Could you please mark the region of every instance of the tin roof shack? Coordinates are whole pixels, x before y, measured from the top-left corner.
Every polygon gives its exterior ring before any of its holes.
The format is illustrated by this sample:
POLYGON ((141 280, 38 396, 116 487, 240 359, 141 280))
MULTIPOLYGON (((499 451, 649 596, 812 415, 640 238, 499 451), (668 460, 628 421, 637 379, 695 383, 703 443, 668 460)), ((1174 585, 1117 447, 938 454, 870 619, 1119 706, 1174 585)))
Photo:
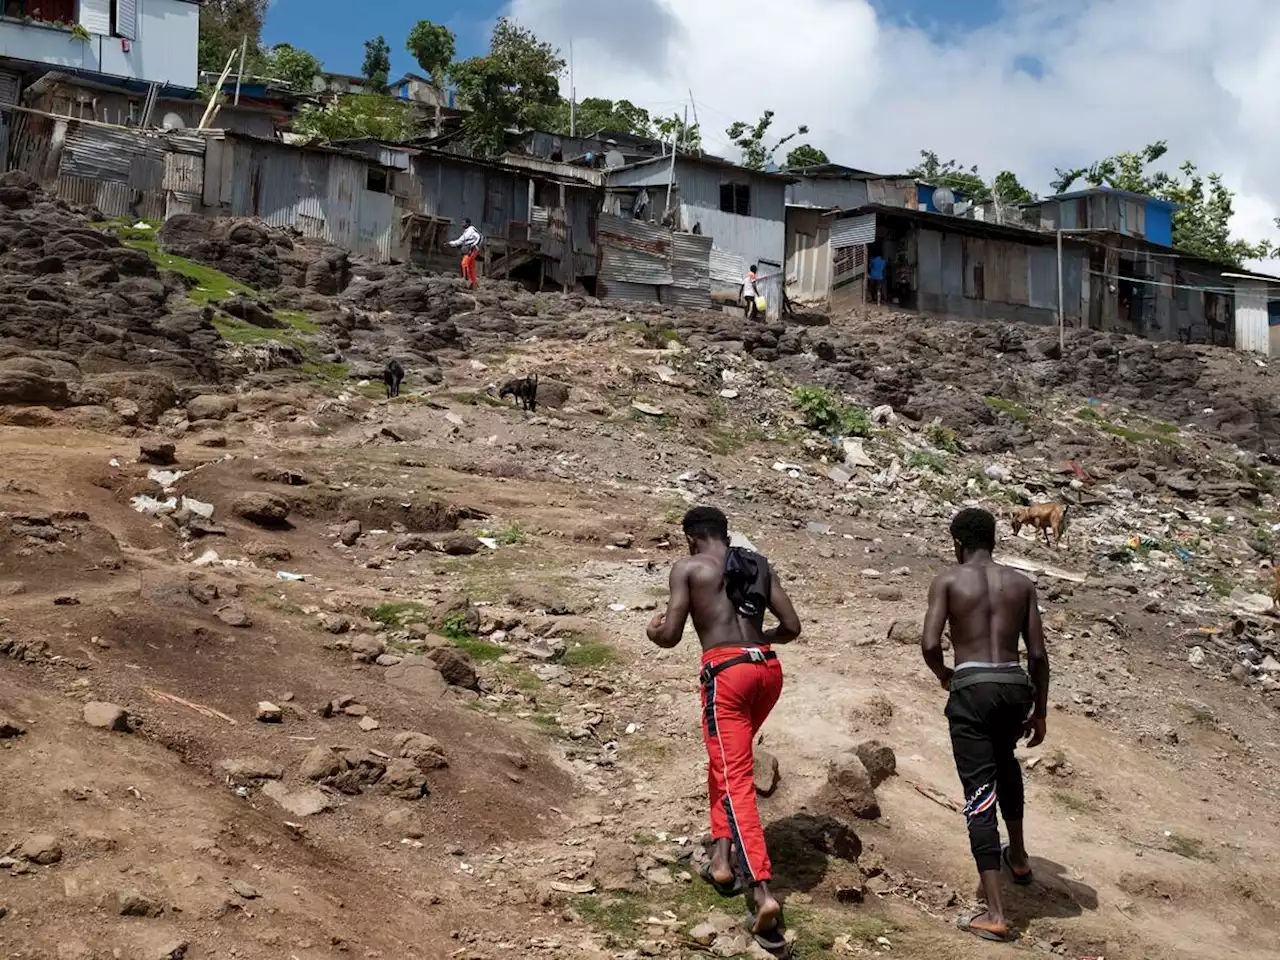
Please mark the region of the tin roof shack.
POLYGON ((740 285, 747 265, 758 264, 760 277, 781 273, 785 258, 785 194, 792 177, 747 169, 718 158, 683 154, 674 157, 658 157, 605 171, 605 195, 604 212, 631 219, 662 222, 679 231, 713 237, 712 273, 713 289, 726 293, 725 286, 740 285))
MULTIPOLYGON (((148 95, 147 85, 140 82, 103 78, 93 79, 62 72, 51 72, 32 83, 23 93, 24 103, 30 107, 48 113, 123 126, 139 126, 142 122, 148 95)), ((277 111, 268 100, 255 99, 253 85, 242 89, 241 105, 237 107, 227 103, 219 109, 213 126, 261 137, 273 137, 279 127, 288 122, 291 113, 277 111)), ((176 91, 166 88, 170 94, 181 92, 183 96, 167 95, 163 89, 151 112, 148 125, 155 128, 174 129, 195 129, 199 125, 207 105, 194 91, 176 91)), ((296 96, 283 92, 295 102, 296 96)))
POLYGON ((1148 241, 1154 245, 1172 247, 1172 214, 1178 208, 1176 204, 1138 193, 1112 189, 1104 186, 1055 195, 1025 206, 1025 217, 1045 230, 1082 230, 1103 231, 1148 241))
POLYGON ((406 256, 415 262, 445 269, 456 268, 458 253, 444 243, 461 232, 463 219, 471 219, 487 239, 482 250, 486 276, 516 278, 543 285, 548 279, 568 289, 581 279, 595 277, 595 220, 601 194, 599 175, 592 181, 589 170, 576 175, 566 166, 510 156, 505 162, 485 161, 423 147, 414 152, 410 176, 417 192, 406 208, 406 256))
POLYGON ((1236 349, 1271 357, 1280 356, 1280 278, 1251 272, 1223 272, 1222 277, 1224 282, 1234 285, 1234 337, 1236 349))
POLYGON ((912 177, 904 175, 884 175, 830 163, 787 171, 796 179, 787 188, 786 201, 789 205, 844 210, 853 210, 872 203, 888 206, 936 210, 931 207, 932 185, 922 184, 912 177))
MULTIPOLYGON (((874 238, 868 245, 868 257, 883 256, 886 261, 886 296, 889 302, 930 314, 960 318, 1016 320, 1036 324, 1056 324, 1058 315, 1058 260, 1055 235, 954 216, 870 204, 855 213, 862 217, 874 215, 874 238)), ((1063 312, 1067 325, 1080 325, 1082 303, 1087 302, 1087 247, 1072 238, 1064 243, 1062 259, 1063 312)))

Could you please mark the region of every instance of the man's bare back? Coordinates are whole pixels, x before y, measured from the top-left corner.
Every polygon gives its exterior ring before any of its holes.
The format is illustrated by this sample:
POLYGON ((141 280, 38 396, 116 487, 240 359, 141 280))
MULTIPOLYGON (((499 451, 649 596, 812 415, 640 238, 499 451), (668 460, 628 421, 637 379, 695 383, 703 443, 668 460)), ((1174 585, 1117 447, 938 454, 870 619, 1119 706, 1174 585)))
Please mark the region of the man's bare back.
POLYGON ((935 583, 935 588, 945 593, 945 610, 950 626, 950 634, 957 665, 968 662, 1003 663, 1019 663, 1019 643, 1033 608, 1034 585, 1028 578, 1010 568, 992 562, 955 565, 940 575, 935 583))
POLYGON ((670 575, 670 597, 667 610, 657 615, 649 627, 650 639, 662 646, 674 646, 679 641, 686 618, 691 616, 704 651, 722 647, 747 647, 784 643, 799 635, 800 624, 791 602, 775 576, 770 576, 769 609, 780 622, 777 627, 766 630, 761 622, 742 616, 726 592, 724 572, 727 548, 712 543, 707 550, 682 559, 675 564, 670 575))

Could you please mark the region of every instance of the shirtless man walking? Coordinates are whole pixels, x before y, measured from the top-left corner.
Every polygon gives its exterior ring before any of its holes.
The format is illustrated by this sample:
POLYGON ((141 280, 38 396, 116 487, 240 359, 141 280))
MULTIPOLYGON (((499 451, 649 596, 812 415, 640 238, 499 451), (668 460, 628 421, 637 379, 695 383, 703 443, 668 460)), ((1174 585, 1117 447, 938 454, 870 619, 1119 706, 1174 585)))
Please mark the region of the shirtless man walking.
POLYGON ((800 636, 801 626, 792 604, 764 556, 730 545, 727 517, 711 506, 691 509, 682 520, 690 556, 677 562, 670 573, 668 608, 654 617, 647 629, 648 638, 659 647, 672 648, 679 644, 690 613, 703 650, 700 680, 703 709, 703 732, 709 760, 708 777, 713 849, 704 877, 727 897, 749 888, 752 907, 752 932, 762 947, 775 953, 785 949, 781 906, 767 886, 773 874, 755 798, 753 748, 755 736, 779 698, 783 682, 781 665, 770 646, 789 642, 800 636), (765 609, 773 613, 779 624, 766 630, 763 625, 765 609))
POLYGON ((950 525, 958 564, 941 573, 932 583, 922 639, 923 659, 950 695, 946 708, 956 765, 967 798, 964 810, 986 911, 959 920, 960 928, 988 940, 1002 941, 1011 938, 1001 896, 1000 875, 1002 859, 1016 884, 1029 885, 1033 879, 1023 835, 1024 794, 1021 770, 1013 751, 1020 738, 1029 737, 1028 746, 1037 746, 1045 740, 1047 701, 1050 671, 1034 583, 1017 572, 994 562, 996 519, 984 509, 963 509, 950 525), (946 666, 942 646, 943 628, 949 623, 956 664, 954 670, 946 666), (997 803, 1009 834, 1010 844, 1002 850, 996 814, 997 803), (1020 664, 1019 637, 1025 639, 1029 677, 1020 664))

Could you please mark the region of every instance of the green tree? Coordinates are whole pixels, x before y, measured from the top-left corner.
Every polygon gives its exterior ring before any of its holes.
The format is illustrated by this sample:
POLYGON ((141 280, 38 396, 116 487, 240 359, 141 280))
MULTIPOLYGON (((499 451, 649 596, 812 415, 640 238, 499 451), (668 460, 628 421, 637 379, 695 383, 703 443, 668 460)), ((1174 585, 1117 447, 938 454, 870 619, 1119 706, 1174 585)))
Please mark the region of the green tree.
POLYGON ((320 61, 307 51, 295 48, 288 44, 276 44, 267 56, 264 69, 269 77, 283 82, 292 89, 299 92, 312 92, 314 78, 320 73, 322 65, 320 61))
POLYGON ((539 39, 529 30, 504 17, 499 19, 492 33, 488 54, 455 63, 450 67, 450 75, 457 87, 458 94, 471 111, 463 123, 463 141, 479 156, 497 156, 504 150, 506 131, 526 129, 559 100, 559 76, 566 66, 557 49, 539 39))
POLYGON ((907 175, 927 183, 947 187, 960 193, 967 200, 980 202, 993 199, 1001 203, 1014 204, 1032 202, 1036 196, 1024 187, 1012 171, 1000 171, 989 185, 983 178, 977 166, 965 167, 953 159, 943 162, 935 152, 922 150, 920 162, 907 171, 907 175))
POLYGON ((690 152, 700 152, 703 147, 699 123, 687 124, 684 118, 679 115, 674 114, 669 117, 660 117, 655 120, 654 126, 658 139, 668 144, 676 145, 680 150, 690 152))
POLYGON ((790 151, 787 155, 785 165, 789 169, 798 169, 825 164, 831 162, 825 152, 808 144, 803 144, 790 151))
POLYGON ((539 129, 568 136, 573 126, 579 136, 592 136, 601 131, 622 132, 645 137, 655 136, 652 119, 648 111, 633 104, 627 100, 614 101, 600 98, 586 98, 576 105, 576 116, 571 124, 571 103, 559 97, 555 103, 537 112, 529 119, 539 129))
POLYGON ((364 45, 365 54, 361 72, 368 82, 371 89, 379 93, 386 92, 391 68, 390 53, 390 48, 384 36, 379 36, 374 39, 366 41, 364 45))
POLYGON ((198 46, 198 69, 219 74, 223 70, 230 55, 240 50, 243 40, 247 37, 246 73, 257 73, 264 59, 261 49, 261 32, 270 0, 209 0, 201 7, 198 46))
POLYGON ((734 122, 726 131, 730 139, 742 152, 742 166, 755 170, 764 170, 772 160, 778 149, 797 136, 808 134, 809 127, 802 125, 793 132, 781 138, 770 147, 766 147, 764 142, 773 121, 774 111, 766 110, 754 126, 741 121, 734 122))
POLYGON ((1202 174, 1194 163, 1185 160, 1175 172, 1147 169, 1168 154, 1167 142, 1162 140, 1148 145, 1136 152, 1122 152, 1098 161, 1087 167, 1055 170, 1056 178, 1051 184, 1056 193, 1065 193, 1080 179, 1093 188, 1103 186, 1158 198, 1179 205, 1172 217, 1173 247, 1206 259, 1239 266, 1246 260, 1268 258, 1278 251, 1269 241, 1252 242, 1231 237, 1230 222, 1234 209, 1234 192, 1227 188, 1218 173, 1202 174))
POLYGON ((442 87, 447 76, 448 69, 456 53, 456 37, 447 27, 424 20, 417 23, 410 32, 407 39, 406 48, 414 57, 419 66, 437 87, 442 87))
POLYGON ((305 105, 293 121, 294 132, 313 142, 329 142, 348 139, 371 138, 392 142, 403 142, 416 136, 419 131, 419 114, 413 105, 385 95, 367 93, 343 96, 327 106, 305 105))

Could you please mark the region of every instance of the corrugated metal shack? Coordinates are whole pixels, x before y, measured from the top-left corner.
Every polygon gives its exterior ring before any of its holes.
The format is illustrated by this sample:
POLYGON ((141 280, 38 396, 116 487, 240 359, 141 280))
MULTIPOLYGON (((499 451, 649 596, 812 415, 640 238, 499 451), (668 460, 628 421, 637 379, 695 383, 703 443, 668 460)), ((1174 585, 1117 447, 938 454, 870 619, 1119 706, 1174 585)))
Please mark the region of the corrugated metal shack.
POLYGON ((674 159, 660 157, 605 171, 605 213, 668 224, 675 230, 711 236, 716 249, 740 257, 745 265, 758 264, 761 275, 781 272, 785 258, 785 191, 792 177, 749 170, 715 157, 681 154, 674 159))
MULTIPOLYGON (((876 216, 874 239, 869 245, 869 256, 882 255, 886 261, 887 301, 936 315, 963 318, 1016 320, 1038 324, 1056 324, 1059 310, 1056 239, 1053 234, 927 212, 872 205, 857 212, 876 216)), ((1069 239, 1063 249, 1063 311, 1068 325, 1081 326, 1082 303, 1088 303, 1088 253, 1085 244, 1069 239)))
POLYGON ((711 307, 712 246, 710 237, 674 232, 667 227, 603 213, 599 218, 598 235, 600 256, 596 292, 605 301, 633 301, 663 303, 692 308, 711 307))

